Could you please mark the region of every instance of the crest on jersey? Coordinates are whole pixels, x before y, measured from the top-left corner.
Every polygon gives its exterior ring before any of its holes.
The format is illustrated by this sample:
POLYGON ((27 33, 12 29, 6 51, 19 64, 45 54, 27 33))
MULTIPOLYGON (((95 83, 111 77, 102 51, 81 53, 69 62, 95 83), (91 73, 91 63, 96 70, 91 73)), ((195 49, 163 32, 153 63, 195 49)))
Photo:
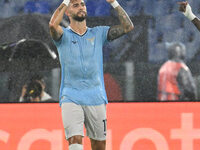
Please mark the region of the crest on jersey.
POLYGON ((94 44, 95 37, 90 38, 87 39, 93 46, 94 44))

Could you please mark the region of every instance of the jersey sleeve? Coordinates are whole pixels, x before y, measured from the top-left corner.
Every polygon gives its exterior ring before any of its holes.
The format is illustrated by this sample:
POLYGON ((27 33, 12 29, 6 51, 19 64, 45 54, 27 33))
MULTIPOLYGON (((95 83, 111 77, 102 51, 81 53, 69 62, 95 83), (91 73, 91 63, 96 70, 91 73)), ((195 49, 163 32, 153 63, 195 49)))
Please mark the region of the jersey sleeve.
POLYGON ((110 27, 108 26, 101 26, 100 29, 102 36, 102 41, 103 43, 108 42, 107 37, 108 31, 110 27))
POLYGON ((63 27, 62 26, 63 32, 63 33, 61 37, 58 41, 53 40, 53 42, 58 49, 60 48, 58 47, 61 47, 63 43, 64 39, 65 36, 66 38, 66 29, 63 27))

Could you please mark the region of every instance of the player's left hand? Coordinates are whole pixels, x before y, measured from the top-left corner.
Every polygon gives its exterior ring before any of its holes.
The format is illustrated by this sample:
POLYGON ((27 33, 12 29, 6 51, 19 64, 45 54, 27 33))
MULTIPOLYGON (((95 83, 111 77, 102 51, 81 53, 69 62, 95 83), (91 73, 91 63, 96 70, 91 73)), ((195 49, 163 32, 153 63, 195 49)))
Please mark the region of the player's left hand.
POLYGON ((105 0, 109 3, 112 3, 117 0, 105 0))

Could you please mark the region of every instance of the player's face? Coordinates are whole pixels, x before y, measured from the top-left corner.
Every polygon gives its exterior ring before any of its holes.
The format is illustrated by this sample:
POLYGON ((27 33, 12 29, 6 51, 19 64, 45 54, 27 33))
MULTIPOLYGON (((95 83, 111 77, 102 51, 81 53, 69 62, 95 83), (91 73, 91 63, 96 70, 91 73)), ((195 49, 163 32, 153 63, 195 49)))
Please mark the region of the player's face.
POLYGON ((84 1, 82 0, 71 0, 70 6, 70 10, 69 11, 72 18, 77 21, 81 22, 86 19, 87 15, 86 6, 84 1))

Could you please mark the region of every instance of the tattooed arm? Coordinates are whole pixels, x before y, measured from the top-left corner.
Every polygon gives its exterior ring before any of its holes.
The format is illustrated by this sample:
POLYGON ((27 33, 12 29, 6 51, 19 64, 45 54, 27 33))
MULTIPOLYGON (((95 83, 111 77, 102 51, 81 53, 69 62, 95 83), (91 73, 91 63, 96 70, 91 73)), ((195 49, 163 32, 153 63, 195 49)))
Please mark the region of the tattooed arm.
POLYGON ((192 20, 192 22, 200 32, 200 19, 196 17, 196 18, 192 20))
POLYGON ((56 10, 52 16, 50 21, 49 24, 50 34, 52 38, 56 41, 59 40, 63 33, 63 30, 61 26, 59 25, 63 18, 64 14, 67 9, 67 7, 63 2, 56 10))
POLYGON ((116 39, 129 32, 132 30, 133 30, 134 26, 131 20, 123 8, 118 4, 116 0, 107 0, 107 2, 111 4, 114 8, 117 11, 120 22, 120 25, 113 26, 109 29, 108 34, 108 40, 112 40, 116 39))

